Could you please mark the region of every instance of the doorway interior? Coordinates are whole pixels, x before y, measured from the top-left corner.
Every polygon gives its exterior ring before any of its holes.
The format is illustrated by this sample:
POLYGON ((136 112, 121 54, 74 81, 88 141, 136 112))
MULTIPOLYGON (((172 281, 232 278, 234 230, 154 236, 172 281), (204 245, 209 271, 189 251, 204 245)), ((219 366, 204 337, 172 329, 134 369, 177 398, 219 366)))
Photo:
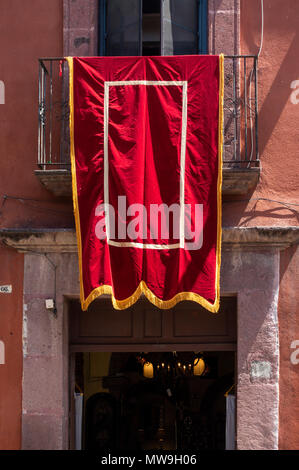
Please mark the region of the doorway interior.
MULTIPOLYGON (((196 352, 192 351, 166 352, 77 352, 72 355, 74 360, 74 384, 75 388, 74 423, 75 448, 105 452, 116 451, 171 450, 175 451, 192 450, 218 450, 226 448, 228 438, 227 433, 233 431, 228 429, 228 421, 227 394, 234 394, 236 354, 234 351, 209 351, 196 352)), ((234 422, 234 416, 230 416, 230 422, 234 422)))

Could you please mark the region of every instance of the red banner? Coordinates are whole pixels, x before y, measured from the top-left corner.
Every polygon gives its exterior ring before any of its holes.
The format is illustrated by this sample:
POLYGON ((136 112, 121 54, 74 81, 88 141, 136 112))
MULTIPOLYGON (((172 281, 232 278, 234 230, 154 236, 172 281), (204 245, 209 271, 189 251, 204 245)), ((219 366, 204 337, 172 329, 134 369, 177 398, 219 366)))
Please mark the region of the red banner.
POLYGON ((111 294, 114 308, 121 309, 130 307, 143 292, 152 303, 161 308, 172 308, 178 301, 189 300, 197 302, 212 312, 218 312, 221 238, 221 211, 223 60, 222 56, 122 57, 67 58, 70 71, 70 126, 73 199, 78 246, 82 310, 86 310, 91 301, 103 294, 111 294))

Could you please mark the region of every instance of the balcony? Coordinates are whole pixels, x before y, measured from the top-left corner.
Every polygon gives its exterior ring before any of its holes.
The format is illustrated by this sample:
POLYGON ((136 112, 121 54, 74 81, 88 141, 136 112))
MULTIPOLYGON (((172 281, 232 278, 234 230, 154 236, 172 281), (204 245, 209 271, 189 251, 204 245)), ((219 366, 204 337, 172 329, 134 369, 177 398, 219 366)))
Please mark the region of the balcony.
MULTIPOLYGON (((223 195, 245 195, 256 186, 259 178, 260 170, 258 147, 258 99, 257 56, 225 56, 224 99, 224 137, 223 160, 223 180, 222 189, 223 195)), ((38 141, 38 169, 34 171, 41 183, 50 191, 58 197, 71 197, 71 175, 69 150, 70 146, 69 139, 68 77, 68 69, 67 62, 62 58, 44 58, 39 60, 39 118, 38 141)))

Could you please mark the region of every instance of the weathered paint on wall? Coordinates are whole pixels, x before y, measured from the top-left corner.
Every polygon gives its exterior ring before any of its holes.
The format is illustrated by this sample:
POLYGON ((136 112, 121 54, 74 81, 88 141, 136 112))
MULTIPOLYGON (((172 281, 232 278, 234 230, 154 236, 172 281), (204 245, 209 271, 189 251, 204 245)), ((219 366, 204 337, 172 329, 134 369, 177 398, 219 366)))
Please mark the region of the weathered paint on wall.
POLYGON ((58 57, 63 55, 63 0, 32 0, 28 1, 18 0, 0 0, 0 57, 0 78, 5 84, 5 104, 0 106, 0 118, 1 122, 0 131, 1 154, 0 191, 0 201, 1 213, 0 226, 5 227, 32 227, 73 226, 73 221, 71 201, 67 202, 54 198, 37 179, 34 173, 36 168, 38 143, 38 57, 58 57))
MULTIPOLYGON (((9 0, 0 0, 0 50, 1 54, 0 79, 5 85, 5 102, 0 108, 1 171, 0 176, 0 227, 73 227, 72 203, 53 197, 40 183, 34 174, 37 157, 37 131, 38 57, 63 55, 65 51, 69 53, 88 54, 95 48, 96 30, 90 27, 90 18, 95 18, 95 1, 89 2, 92 7, 82 11, 82 0, 9 0), (76 23, 83 24, 82 42, 75 34, 76 23)), ((286 207, 274 201, 296 202, 298 191, 296 167, 299 109, 298 96, 299 64, 297 57, 299 6, 297 0, 264 0, 265 12, 264 42, 259 61, 259 137, 262 168, 260 182, 256 190, 238 202, 225 199, 223 205, 223 224, 227 226, 242 225, 293 225, 298 224, 296 206, 286 207), (268 198, 275 202, 258 200, 256 198, 268 198)), ((27 280, 32 282, 25 301, 23 341, 26 375, 23 406, 24 448, 30 448, 35 444, 30 433, 32 429, 41 448, 66 448, 68 423, 66 413, 68 401, 68 385, 66 375, 55 390, 56 399, 49 398, 49 408, 45 408, 40 396, 30 395, 30 387, 41 387, 47 397, 52 391, 45 387, 50 366, 55 373, 67 370, 68 353, 65 344, 61 344, 61 331, 66 333, 62 318, 56 319, 43 309, 44 292, 34 291, 34 273, 27 272, 27 280), (29 313, 40 322, 39 338, 33 334, 34 324, 27 321, 29 313), (37 383, 30 379, 31 371, 37 374, 37 383), (52 336, 48 337, 46 328, 50 326, 52 336), (44 417, 48 417, 48 429, 44 425, 44 417)), ((5 364, 0 364, 0 448, 17 448, 21 446, 22 332, 22 296, 23 256, 5 248, 1 249, 0 278, 2 284, 12 284, 14 290, 10 296, 0 295, 0 339, 5 343, 5 364)), ((245 356, 250 343, 244 346, 238 359, 242 382, 240 392, 242 405, 239 409, 241 446, 275 447, 277 440, 277 403, 278 351, 269 345, 270 357, 245 356), (268 418, 268 426, 273 425, 273 433, 266 437, 260 436, 259 429, 251 418, 252 401, 259 395, 259 389, 264 394, 269 414, 259 414, 265 409, 260 402, 254 402, 254 415, 268 418), (246 419, 256 432, 256 440, 253 444, 246 441, 246 419), (274 398, 275 410, 271 415, 271 403, 274 398)), ((298 255, 291 249, 281 256, 281 281, 279 303, 280 337, 280 428, 279 444, 281 448, 299 448, 298 437, 299 408, 296 387, 299 365, 290 363, 290 344, 299 339, 295 277, 298 272, 298 255), (290 409, 294 423, 289 426, 290 409)), ((257 54, 260 43, 260 0, 209 0, 210 52, 238 53, 238 45, 233 34, 241 35, 241 53, 257 54), (241 15, 237 8, 241 1, 241 15)), ((242 282, 242 294, 239 301, 239 308, 247 317, 242 325, 240 340, 246 340, 246 334, 250 329, 250 341, 258 347, 263 336, 254 338, 260 325, 265 333, 270 323, 272 338, 276 341, 276 310, 261 302, 267 300, 259 288, 256 302, 249 304, 248 279, 256 274, 256 265, 251 263, 251 271, 242 282), (258 322, 260 318, 266 319, 262 326, 258 322), (251 317, 254 306, 256 315, 251 317)), ((79 290, 75 269, 76 261, 66 259, 67 274, 76 288, 66 293, 76 295, 79 290)), ((48 265, 40 262, 36 272, 45 267, 41 274, 52 280, 48 265)), ((234 254, 231 265, 244 262, 241 256, 234 254)), ((231 269, 226 269, 226 285, 230 288, 231 269)), ((268 283, 268 276, 276 276, 272 269, 265 274, 268 283)), ((53 294, 49 283, 46 294, 49 298, 53 294)), ((65 278, 56 281, 62 286, 65 278)))
MULTIPOLYGON (((264 0, 264 36, 263 45, 259 59, 259 139, 262 167, 260 182, 255 192, 248 196, 253 198, 251 202, 230 205, 224 204, 226 222, 248 225, 298 225, 298 207, 293 206, 286 207, 276 202, 262 201, 254 201, 255 198, 262 197, 289 203, 298 203, 298 168, 299 114, 298 94, 299 64, 298 58, 299 40, 299 3, 294 0, 264 0), (232 216, 228 214, 232 209, 232 216)), ((299 258, 297 246, 281 252, 280 259, 279 324, 280 364, 280 382, 279 449, 299 449, 299 400, 298 387, 299 365, 292 364, 290 357, 293 351, 291 345, 293 341, 299 340, 298 304, 299 258)), ((261 0, 241 0, 241 45, 242 53, 258 53, 261 37, 261 0)))
MULTIPOLYGON (((70 203, 57 202, 43 187, 33 174, 37 159, 37 148, 38 58, 44 56, 58 56, 62 54, 62 0, 32 0, 24 2, 23 0, 0 0, 0 79, 5 85, 5 103, 1 97, 0 116, 1 166, 0 179, 0 227, 42 227, 72 225, 72 212, 70 203), (68 213, 62 212, 68 207, 68 213)), ((0 449, 21 449, 22 379, 22 367, 23 363, 22 342, 23 293, 22 284, 24 267, 22 255, 13 250, 0 247, 0 284, 12 284, 12 294, 0 294, 0 338, 5 344, 5 364, 0 364, 0 449)))
MULTIPOLYGON (((229 203, 226 199, 223 205, 223 223, 228 226, 243 225, 253 226, 258 225, 298 225, 298 213, 295 206, 286 207, 275 201, 290 202, 298 202, 298 182, 297 177, 298 139, 299 105, 292 103, 291 96, 294 91, 291 87, 292 82, 299 79, 299 63, 298 58, 299 36, 298 28, 299 20, 299 3, 295 0, 264 0, 264 33, 263 44, 259 60, 258 86, 259 100, 259 147, 261 162, 261 175, 259 183, 255 191, 245 197, 240 197, 242 202, 229 203), (273 201, 257 200, 257 198, 267 198, 273 201)), ((241 54, 257 54, 261 43, 261 0, 241 0, 240 32, 241 54)))
POLYGON ((280 269, 280 280, 279 313, 280 347, 280 397, 279 448, 284 450, 291 449, 299 449, 299 363, 298 359, 299 343, 299 307, 298 296, 299 274, 299 251, 296 246, 281 252, 280 269))
MULTIPOLYGON (((223 252, 222 274, 223 282, 223 292, 235 292, 238 297, 239 310, 238 315, 238 382, 237 389, 239 404, 237 408, 238 418, 238 449, 276 449, 278 444, 278 365, 277 310, 278 272, 279 251, 272 250, 266 251, 228 250, 223 252), (250 372, 253 363, 267 361, 271 367, 271 376, 252 378, 250 372), (256 265, 260 267, 257 276, 256 265)), ((27 342, 28 346, 24 360, 23 399, 23 449, 66 449, 68 445, 68 414, 69 406, 68 383, 68 320, 71 321, 72 311, 68 312, 64 297, 66 293, 71 297, 79 293, 77 253, 52 253, 48 254, 57 267, 57 319, 45 307, 45 299, 53 297, 53 269, 44 256, 38 257, 29 253, 25 255, 24 300, 28 308, 27 313, 27 342)))
POLYGON ((22 374, 22 326, 23 270, 23 255, 10 248, 4 248, 0 246, 0 285, 11 285, 12 289, 11 293, 0 293, 0 340, 2 341, 4 349, 4 361, 0 362, 0 449, 19 449, 21 442, 21 424, 22 374))
POLYGON ((98 46, 97 42, 98 32, 97 22, 98 16, 98 0, 88 0, 88 3, 84 0, 63 0, 63 52, 64 56, 94 56, 98 54, 98 46))

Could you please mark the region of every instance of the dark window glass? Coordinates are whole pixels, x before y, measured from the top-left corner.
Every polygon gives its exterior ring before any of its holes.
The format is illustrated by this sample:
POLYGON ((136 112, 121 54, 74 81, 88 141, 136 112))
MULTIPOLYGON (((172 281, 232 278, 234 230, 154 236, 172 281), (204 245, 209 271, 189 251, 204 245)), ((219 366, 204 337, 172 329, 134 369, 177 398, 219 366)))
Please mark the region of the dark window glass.
POLYGON ((207 53, 207 0, 99 0, 99 54, 115 56, 120 55, 166 55, 207 53))
POLYGON ((161 55, 161 21, 160 4, 160 0, 143 0, 142 5, 143 9, 142 24, 142 55, 161 55))
POLYGON ((198 53, 198 0, 162 0, 162 55, 189 54, 194 54, 198 53))
POLYGON ((106 55, 115 56, 121 56, 140 55, 141 53, 140 45, 141 29, 141 20, 142 16, 140 0, 108 0, 106 6, 106 55))
POLYGON ((143 13, 146 14, 156 13, 160 13, 160 0, 143 0, 143 6, 142 4, 143 13))

